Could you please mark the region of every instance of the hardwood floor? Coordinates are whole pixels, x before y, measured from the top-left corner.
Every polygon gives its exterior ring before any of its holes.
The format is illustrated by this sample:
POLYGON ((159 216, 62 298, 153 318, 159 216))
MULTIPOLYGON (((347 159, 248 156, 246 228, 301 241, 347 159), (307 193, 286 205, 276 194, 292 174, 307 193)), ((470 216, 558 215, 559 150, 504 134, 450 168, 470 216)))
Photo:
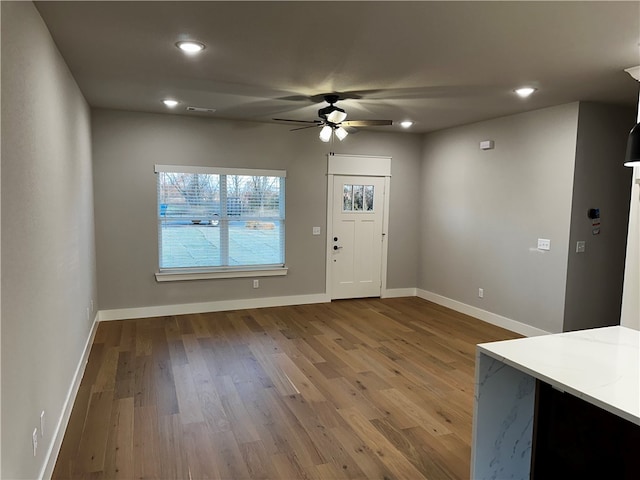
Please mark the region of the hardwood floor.
POLYGON ((166 479, 467 479, 469 475, 475 344, 520 336, 412 296, 407 298, 335 301, 331 303, 108 322, 100 323, 52 478, 129 479, 157 478, 166 479))

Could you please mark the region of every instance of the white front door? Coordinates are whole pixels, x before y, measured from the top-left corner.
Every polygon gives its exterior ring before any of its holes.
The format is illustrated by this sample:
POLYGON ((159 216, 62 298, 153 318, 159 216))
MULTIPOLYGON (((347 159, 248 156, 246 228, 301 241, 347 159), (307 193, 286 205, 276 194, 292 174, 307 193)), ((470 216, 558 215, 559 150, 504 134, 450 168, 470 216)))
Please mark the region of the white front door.
POLYGON ((383 241, 384 197, 385 177, 350 176, 335 175, 334 180, 332 222, 329 249, 331 272, 331 299, 374 297, 381 296, 381 282, 383 241))

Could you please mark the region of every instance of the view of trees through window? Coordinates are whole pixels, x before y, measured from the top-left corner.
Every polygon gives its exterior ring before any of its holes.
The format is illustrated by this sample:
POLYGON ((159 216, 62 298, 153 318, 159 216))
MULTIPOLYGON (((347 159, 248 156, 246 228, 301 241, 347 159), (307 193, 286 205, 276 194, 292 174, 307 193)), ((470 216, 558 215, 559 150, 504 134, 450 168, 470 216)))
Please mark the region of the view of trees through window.
POLYGON ((361 211, 374 212, 374 185, 359 185, 343 184, 343 212, 357 212, 361 211))
POLYGON ((158 172, 158 216, 160 247, 160 268, 228 267, 239 266, 284 264, 284 177, 259 175, 235 175, 200 173, 158 172))

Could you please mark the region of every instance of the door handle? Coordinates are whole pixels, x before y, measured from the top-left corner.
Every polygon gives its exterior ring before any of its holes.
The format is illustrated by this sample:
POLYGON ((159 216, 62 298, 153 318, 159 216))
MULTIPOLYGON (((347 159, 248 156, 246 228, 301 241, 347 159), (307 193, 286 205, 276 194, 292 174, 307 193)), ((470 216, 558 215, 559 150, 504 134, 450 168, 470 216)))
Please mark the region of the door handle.
POLYGON ((335 250, 333 251, 343 248, 342 246, 334 245, 333 249, 335 250))

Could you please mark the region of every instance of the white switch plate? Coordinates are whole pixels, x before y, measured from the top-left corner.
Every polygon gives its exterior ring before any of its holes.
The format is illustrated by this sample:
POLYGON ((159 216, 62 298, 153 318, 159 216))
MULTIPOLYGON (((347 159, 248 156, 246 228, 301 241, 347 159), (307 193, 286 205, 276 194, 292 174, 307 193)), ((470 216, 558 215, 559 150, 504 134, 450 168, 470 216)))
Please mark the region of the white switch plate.
POLYGON ((537 248, 540 250, 550 250, 550 239, 546 239, 538 238, 537 244, 537 248))
POLYGON ((313 227, 312 234, 315 235, 320 235, 321 233, 321 227, 313 227))
POLYGON ((576 253, 583 253, 585 252, 586 242, 584 241, 577 241, 576 246, 576 253))
POLYGON ((259 281, 258 279, 254 279, 253 282, 253 288, 255 289, 259 288, 259 281))
POLYGON ((483 298, 484 294, 484 292, 483 288, 479 288, 478 291, 478 296, 479 298, 483 298))

